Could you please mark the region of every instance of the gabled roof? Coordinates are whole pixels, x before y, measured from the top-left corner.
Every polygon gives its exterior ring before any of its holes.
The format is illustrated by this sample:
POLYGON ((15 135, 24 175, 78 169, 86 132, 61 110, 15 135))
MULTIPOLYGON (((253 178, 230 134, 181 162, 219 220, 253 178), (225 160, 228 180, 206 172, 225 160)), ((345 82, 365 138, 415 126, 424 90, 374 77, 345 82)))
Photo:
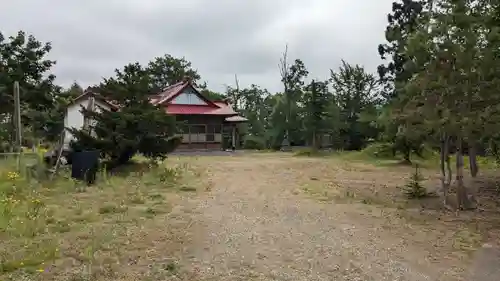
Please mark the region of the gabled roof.
MULTIPOLYGON (((238 115, 227 101, 212 101, 206 97, 196 89, 190 81, 186 80, 172 85, 166 88, 161 92, 151 97, 150 102, 154 105, 163 106, 168 114, 179 115, 216 115, 229 117, 238 115), (189 86, 199 98, 206 102, 206 104, 183 104, 171 103, 173 99, 182 93, 189 86)), ((70 105, 75 103, 82 99, 92 96, 102 102, 106 104, 117 111, 120 107, 100 94, 92 90, 86 90, 84 93, 73 100, 70 105)), ((233 121, 244 121, 242 116, 233 121)))
POLYGON ((187 115, 191 114, 232 116, 238 114, 226 101, 212 101, 204 96, 201 92, 200 93, 189 80, 186 80, 172 85, 166 88, 160 93, 151 98, 151 102, 155 105, 164 105, 167 113, 175 115, 187 115), (194 93, 201 99, 207 103, 205 104, 175 104, 171 103, 173 99, 180 95, 185 89, 189 87, 194 90, 194 93))
POLYGON ((187 87, 193 89, 195 94, 200 98, 206 102, 208 106, 217 107, 212 101, 207 98, 196 89, 189 80, 185 80, 172 85, 167 87, 160 93, 154 96, 151 100, 153 104, 157 105, 164 104, 168 103, 183 92, 187 87))
POLYGON ((86 90, 84 93, 79 96, 75 98, 69 103, 68 107, 84 99, 88 98, 93 97, 103 103, 107 105, 111 108, 115 110, 119 109, 119 106, 118 106, 107 99, 98 93, 94 92, 95 91, 86 90))

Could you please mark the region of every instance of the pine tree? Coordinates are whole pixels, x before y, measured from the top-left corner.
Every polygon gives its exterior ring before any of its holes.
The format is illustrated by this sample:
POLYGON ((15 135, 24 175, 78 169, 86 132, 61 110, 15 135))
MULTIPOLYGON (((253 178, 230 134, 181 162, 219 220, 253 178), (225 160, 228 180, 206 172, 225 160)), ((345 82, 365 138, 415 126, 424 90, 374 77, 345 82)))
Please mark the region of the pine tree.
POLYGON ((422 198, 428 196, 428 193, 425 187, 421 183, 423 179, 419 170, 418 164, 417 166, 416 164, 415 169, 404 188, 403 191, 406 196, 411 199, 422 198))
POLYGON ((103 155, 115 165, 123 164, 130 160, 135 153, 141 153, 148 158, 157 159, 164 159, 169 152, 173 151, 180 142, 180 138, 174 136, 176 131, 175 118, 166 114, 163 108, 154 107, 149 101, 149 97, 152 93, 150 78, 147 70, 137 63, 125 66, 123 70, 115 70, 115 77, 104 80, 99 87, 99 93, 118 106, 118 110, 100 110, 93 111, 83 110, 85 116, 95 121, 92 127, 93 135, 84 129, 80 130, 70 129, 77 139, 72 145, 75 150, 92 149, 99 149, 103 155))
POLYGON ((384 131, 384 141, 390 142, 393 148, 394 152, 400 152, 403 156, 406 162, 411 163, 410 156, 412 152, 418 154, 426 135, 422 130, 422 125, 418 118, 414 119, 405 119, 398 113, 400 99, 404 94, 404 86, 414 74, 415 69, 408 67, 411 60, 412 59, 405 50, 407 50, 409 38, 425 26, 429 0, 403 0, 393 2, 392 11, 388 16, 388 25, 385 32, 387 43, 379 45, 378 52, 382 59, 388 59, 388 64, 378 66, 378 71, 383 87, 382 95, 385 99, 384 107, 382 111, 384 116, 380 116, 379 121, 384 131))
POLYGON ((304 125, 306 133, 311 141, 312 147, 314 150, 318 150, 320 143, 317 141, 321 134, 325 132, 326 128, 326 119, 328 116, 328 108, 330 99, 326 82, 317 82, 313 80, 306 88, 303 100, 305 111, 304 125))
MULTIPOLYGON (((469 193, 463 182, 464 170, 463 155, 468 146, 474 146, 480 136, 488 136, 499 129, 500 97, 498 91, 498 71, 500 64, 497 56, 499 32, 498 27, 492 24, 495 15, 494 6, 486 1, 458 0, 434 0, 436 8, 431 14, 428 26, 410 37, 406 51, 411 59, 409 66, 416 70, 415 74, 405 87, 405 94, 402 105, 404 115, 415 118, 419 117, 437 136, 445 136, 442 147, 446 152, 451 140, 456 148, 456 160, 457 204, 458 208, 473 208, 474 194, 469 193)), ((446 161, 447 155, 442 155, 441 162, 446 161)))

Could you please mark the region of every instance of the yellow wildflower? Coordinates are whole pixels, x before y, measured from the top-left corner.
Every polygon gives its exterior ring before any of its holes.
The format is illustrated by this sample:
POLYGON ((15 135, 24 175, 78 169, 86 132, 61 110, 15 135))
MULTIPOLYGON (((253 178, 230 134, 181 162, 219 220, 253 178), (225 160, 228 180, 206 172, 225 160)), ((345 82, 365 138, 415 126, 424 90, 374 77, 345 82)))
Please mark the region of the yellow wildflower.
POLYGON ((15 172, 8 172, 7 174, 7 178, 10 180, 15 180, 19 178, 20 177, 19 173, 15 172))

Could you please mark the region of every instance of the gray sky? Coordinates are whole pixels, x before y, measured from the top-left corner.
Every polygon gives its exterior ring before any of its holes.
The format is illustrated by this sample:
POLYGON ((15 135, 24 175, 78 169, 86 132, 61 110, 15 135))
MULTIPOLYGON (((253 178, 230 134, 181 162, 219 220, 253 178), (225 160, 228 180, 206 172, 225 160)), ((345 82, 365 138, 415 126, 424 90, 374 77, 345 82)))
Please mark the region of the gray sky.
POLYGON ((167 0, 0 0, 0 31, 6 36, 13 35, 20 29, 36 36, 39 40, 52 42, 53 48, 49 57, 58 61, 53 71, 57 76, 58 83, 67 86, 75 80, 84 86, 96 83, 127 63, 137 61, 144 63, 155 57, 166 53, 190 60, 212 90, 224 91, 224 84, 234 84, 234 73, 238 75, 242 87, 253 83, 267 88, 272 92, 281 91, 278 63, 286 43, 289 44, 289 59, 301 58, 311 73, 310 78, 327 79, 330 69, 337 68, 341 59, 363 65, 373 73, 380 61, 377 51, 378 44, 383 42, 387 16, 393 0, 190 0, 175 1, 167 0))

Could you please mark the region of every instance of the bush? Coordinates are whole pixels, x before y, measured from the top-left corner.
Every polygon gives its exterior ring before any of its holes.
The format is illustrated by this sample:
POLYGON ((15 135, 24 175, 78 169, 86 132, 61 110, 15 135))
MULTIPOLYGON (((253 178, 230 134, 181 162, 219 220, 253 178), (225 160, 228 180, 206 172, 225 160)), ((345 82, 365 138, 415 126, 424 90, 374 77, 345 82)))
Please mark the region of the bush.
POLYGON ((263 138, 254 136, 249 136, 245 138, 244 145, 244 149, 248 149, 261 150, 266 148, 265 140, 263 138))
POLYGON ((299 150, 294 153, 294 156, 304 156, 308 157, 315 156, 321 156, 326 154, 327 153, 316 150, 312 148, 304 148, 299 150))
POLYGON ((394 153, 392 144, 388 143, 375 143, 366 147, 362 152, 364 154, 371 157, 376 158, 393 158, 395 153, 394 153))

